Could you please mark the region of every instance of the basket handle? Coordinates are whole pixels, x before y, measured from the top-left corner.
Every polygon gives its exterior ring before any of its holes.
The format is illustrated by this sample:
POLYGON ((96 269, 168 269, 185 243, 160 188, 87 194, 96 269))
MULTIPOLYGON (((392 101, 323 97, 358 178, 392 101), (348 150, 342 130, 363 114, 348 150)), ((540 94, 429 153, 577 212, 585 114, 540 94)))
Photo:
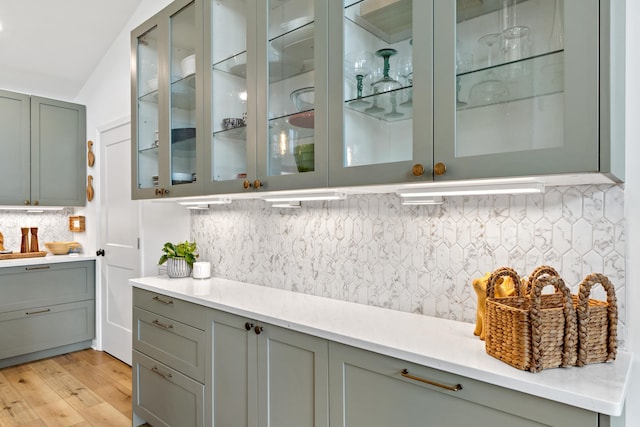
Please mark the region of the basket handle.
POLYGON ((570 291, 561 277, 555 277, 543 275, 534 280, 531 290, 530 297, 531 302, 530 309, 530 314, 532 342, 532 357, 531 372, 537 372, 542 370, 542 355, 540 349, 542 323, 540 310, 542 289, 548 285, 553 285, 557 292, 562 295, 563 303, 563 311, 565 319, 562 362, 561 366, 566 367, 570 365, 570 349, 574 346, 576 338, 576 321, 570 291))
POLYGON ((514 282, 514 286, 517 296, 520 296, 520 288, 519 284, 521 283, 520 278, 516 271, 511 268, 507 267, 502 267, 495 270, 492 274, 487 284, 486 293, 487 297, 491 298, 495 298, 495 289, 497 280, 502 277, 507 276, 511 277, 514 282))
POLYGON ((525 281, 523 285, 522 293, 525 297, 530 294, 533 283, 537 278, 547 275, 553 277, 560 277, 559 273, 553 267, 546 265, 541 265, 534 270, 525 281))
POLYGON ((589 299, 592 287, 597 284, 601 284, 607 295, 608 337, 608 352, 607 361, 614 360, 616 356, 617 348, 617 327, 618 315, 617 300, 614 286, 605 275, 598 273, 592 273, 585 278, 579 285, 578 305, 577 309, 578 321, 578 337, 579 343, 577 365, 582 367, 586 363, 588 350, 587 345, 587 331, 589 320, 589 299))

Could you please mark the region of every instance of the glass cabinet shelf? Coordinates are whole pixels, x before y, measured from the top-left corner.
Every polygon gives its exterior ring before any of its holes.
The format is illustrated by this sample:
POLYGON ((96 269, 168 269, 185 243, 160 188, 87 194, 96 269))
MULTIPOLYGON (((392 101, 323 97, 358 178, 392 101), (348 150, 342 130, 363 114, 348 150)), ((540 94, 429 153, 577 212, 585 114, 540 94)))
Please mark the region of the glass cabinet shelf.
POLYGON ((457 75, 457 110, 461 110, 520 100, 563 92, 564 88, 564 52, 560 50, 520 60, 488 67, 457 75))
POLYGON ((345 107, 350 110, 356 111, 367 116, 389 122, 411 119, 413 118, 412 101, 412 87, 409 86, 379 94, 373 94, 345 100, 345 107))
POLYGON ((239 142, 245 142, 246 140, 247 129, 246 126, 241 126, 239 127, 212 132, 214 137, 221 137, 228 138, 233 140, 237 140, 239 142))

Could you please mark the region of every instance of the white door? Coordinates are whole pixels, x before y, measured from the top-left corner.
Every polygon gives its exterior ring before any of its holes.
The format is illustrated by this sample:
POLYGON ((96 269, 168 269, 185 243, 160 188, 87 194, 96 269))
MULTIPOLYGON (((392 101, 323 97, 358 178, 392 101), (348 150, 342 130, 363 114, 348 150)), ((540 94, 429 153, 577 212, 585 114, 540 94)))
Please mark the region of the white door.
POLYGON ((100 247, 105 251, 101 271, 101 311, 102 349, 126 363, 131 364, 132 354, 132 291, 127 279, 139 276, 139 202, 131 200, 131 155, 130 150, 131 138, 130 123, 126 122, 100 132, 100 156, 99 160, 101 169, 100 226, 100 247))

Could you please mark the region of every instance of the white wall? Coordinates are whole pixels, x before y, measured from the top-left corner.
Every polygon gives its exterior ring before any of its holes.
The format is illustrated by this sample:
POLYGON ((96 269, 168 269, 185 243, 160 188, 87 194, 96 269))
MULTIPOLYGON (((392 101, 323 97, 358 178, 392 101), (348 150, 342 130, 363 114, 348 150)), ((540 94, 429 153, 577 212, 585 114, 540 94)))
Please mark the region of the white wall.
MULTIPOLYGON (((130 32, 136 27, 169 4, 172 0, 143 0, 96 68, 74 101, 87 106, 87 138, 95 142, 94 153, 100 153, 99 131, 109 128, 111 124, 130 119, 131 112, 130 89, 130 32)), ((87 217, 86 233, 78 237, 88 253, 94 253, 99 244, 99 220, 101 183, 100 178, 100 159, 98 158, 94 168, 89 168, 87 173, 94 176, 94 188, 97 194, 93 202, 88 203, 84 209, 76 210, 87 217)))
POLYGON ((640 425, 640 406, 636 403, 640 402, 640 310, 640 266, 638 262, 640 258, 640 170, 636 164, 640 156, 640 119, 640 82, 637 76, 640 69, 640 52, 637 47, 640 42, 640 28, 637 23, 640 16, 640 2, 633 0, 627 0, 626 5, 627 51, 626 76, 626 175, 625 202, 627 225, 627 287, 627 348, 635 354, 633 372, 628 393, 626 409, 628 427, 640 425))

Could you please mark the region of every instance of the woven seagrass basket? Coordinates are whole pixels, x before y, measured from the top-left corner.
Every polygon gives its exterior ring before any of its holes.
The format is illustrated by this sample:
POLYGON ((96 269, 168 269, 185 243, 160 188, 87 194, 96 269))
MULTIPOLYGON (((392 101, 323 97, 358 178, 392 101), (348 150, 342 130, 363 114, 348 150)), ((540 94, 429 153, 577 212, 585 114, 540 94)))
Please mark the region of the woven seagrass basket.
POLYGON ((487 285, 486 317, 485 322, 486 331, 485 346, 488 354, 518 369, 534 372, 550 368, 571 366, 577 362, 577 340, 576 311, 573 307, 570 291, 561 278, 548 275, 542 275, 532 280, 529 295, 524 295, 520 288, 516 286, 517 296, 502 298, 495 298, 495 287, 497 279, 503 276, 510 276, 515 283, 521 283, 520 276, 511 268, 500 268, 493 273, 487 285), (542 295, 542 289, 547 286, 553 286, 559 295, 548 294, 542 295))
MULTIPOLYGON (((617 327, 618 315, 617 300, 614 286, 605 275, 598 273, 591 273, 580 283, 578 295, 572 294, 572 303, 577 315, 577 325, 578 349, 576 365, 581 367, 586 364, 599 363, 615 360, 617 352, 617 327), (602 301, 590 298, 592 287, 600 283, 607 295, 607 301, 602 301)), ((557 271, 552 267, 544 265, 535 269, 523 285, 523 294, 529 295, 531 284, 535 279, 546 275, 552 277, 560 277, 557 271)), ((550 298, 560 298, 560 294, 553 294, 550 298)))

